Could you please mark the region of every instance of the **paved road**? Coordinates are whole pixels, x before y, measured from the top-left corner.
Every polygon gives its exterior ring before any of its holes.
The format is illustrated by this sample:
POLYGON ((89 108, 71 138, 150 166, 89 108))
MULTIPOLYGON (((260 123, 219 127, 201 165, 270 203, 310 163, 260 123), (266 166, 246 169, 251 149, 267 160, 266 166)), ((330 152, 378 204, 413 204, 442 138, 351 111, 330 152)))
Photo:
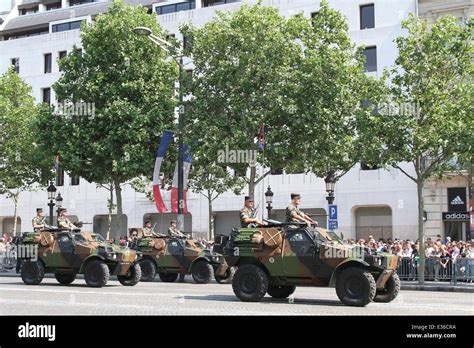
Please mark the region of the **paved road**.
POLYGON ((0 277, 0 315, 129 315, 133 314, 142 315, 438 315, 474 315, 474 295, 467 293, 456 293, 417 291, 402 291, 396 300, 388 304, 373 303, 364 308, 346 307, 339 302, 334 289, 326 288, 297 288, 292 299, 276 300, 267 296, 259 303, 243 303, 234 296, 231 285, 223 285, 212 282, 206 285, 198 285, 193 283, 191 278, 187 278, 185 283, 162 283, 158 281, 151 283, 140 283, 134 287, 125 287, 115 280, 111 280, 107 286, 100 289, 88 288, 82 279, 77 279, 71 286, 59 286, 53 278, 44 279, 42 284, 35 286, 25 286, 19 277, 0 277))

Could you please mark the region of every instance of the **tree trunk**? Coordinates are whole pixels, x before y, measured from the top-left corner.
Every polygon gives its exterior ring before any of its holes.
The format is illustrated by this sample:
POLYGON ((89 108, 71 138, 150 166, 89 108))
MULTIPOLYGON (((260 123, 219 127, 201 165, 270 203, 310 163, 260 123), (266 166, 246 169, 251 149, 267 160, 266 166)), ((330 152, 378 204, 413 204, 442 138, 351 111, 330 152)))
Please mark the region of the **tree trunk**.
POLYGON ((13 196, 12 197, 12 198, 14 202, 14 220, 13 231, 13 235, 16 236, 17 234, 17 228, 18 212, 19 200, 19 196, 20 192, 17 190, 13 196))
POLYGON ((249 188, 249 196, 255 199, 254 194, 255 187, 256 169, 256 163, 251 163, 250 167, 250 171, 249 188))
POLYGON ((209 240, 213 240, 215 238, 214 227, 213 214, 212 201, 212 195, 210 191, 208 189, 208 196, 207 194, 208 203, 209 219, 208 217, 209 235, 209 240))
POLYGON ((419 284, 424 286, 425 255, 425 235, 424 230, 425 224, 423 220, 424 210, 424 200, 423 193, 424 181, 418 177, 417 184, 418 206, 418 235, 419 245, 418 276, 419 284))
POLYGON ((114 203, 114 198, 113 194, 114 190, 114 186, 112 182, 109 187, 109 191, 110 195, 108 206, 108 226, 106 235, 106 239, 109 240, 112 227, 112 218, 114 203))
POLYGON ((116 199, 116 230, 113 232, 117 233, 120 229, 122 218, 123 213, 122 208, 122 188, 120 187, 120 183, 118 180, 114 180, 115 193, 116 199))

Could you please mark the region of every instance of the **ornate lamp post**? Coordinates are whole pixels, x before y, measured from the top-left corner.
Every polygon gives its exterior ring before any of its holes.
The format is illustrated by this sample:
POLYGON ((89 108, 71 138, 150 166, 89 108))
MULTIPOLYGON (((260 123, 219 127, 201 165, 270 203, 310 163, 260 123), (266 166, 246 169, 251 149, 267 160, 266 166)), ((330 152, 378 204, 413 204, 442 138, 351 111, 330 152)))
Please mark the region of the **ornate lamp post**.
MULTIPOLYGON (((58 196, 56 198, 57 214, 57 219, 58 221, 58 219, 60 215, 60 211, 62 207, 63 198, 62 197, 60 193, 58 193, 58 196)), ((57 221, 57 225, 59 228, 59 222, 57 221)))
POLYGON ((271 216, 271 211, 273 207, 272 208, 273 197, 274 193, 271 190, 270 186, 268 186, 268 188, 265 194, 265 198, 267 205, 268 217, 270 220, 271 216))
POLYGON ((53 209, 55 205, 54 201, 55 201, 56 196, 56 192, 57 190, 52 181, 50 181, 50 183, 47 189, 49 204, 48 202, 49 210, 49 225, 52 226, 53 224, 53 209))

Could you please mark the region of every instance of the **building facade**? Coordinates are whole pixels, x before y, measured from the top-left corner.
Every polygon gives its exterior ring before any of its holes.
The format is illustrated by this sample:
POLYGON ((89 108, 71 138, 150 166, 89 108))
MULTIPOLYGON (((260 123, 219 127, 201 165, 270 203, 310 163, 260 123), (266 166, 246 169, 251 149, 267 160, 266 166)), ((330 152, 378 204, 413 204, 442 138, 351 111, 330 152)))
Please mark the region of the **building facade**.
MULTIPOLYGON (((77 23, 82 20, 93 21, 98 14, 106 11, 110 3, 85 0, 15 0, 9 10, 0 13, 0 74, 14 64, 22 78, 33 87, 33 96, 40 102, 56 102, 51 85, 61 76, 56 62, 75 45, 81 47, 80 36, 77 23)), ((339 231, 347 238, 365 238, 369 235, 386 238, 406 238, 415 239, 417 234, 417 204, 415 184, 397 169, 385 169, 366 170, 363 165, 357 165, 337 183, 335 195, 339 211, 339 231)), ((365 45, 366 67, 367 74, 377 77, 381 75, 384 68, 392 65, 397 55, 394 39, 403 34, 401 23, 411 13, 417 13, 419 5, 415 0, 394 1, 378 0, 367 2, 360 0, 329 0, 330 6, 338 10, 347 17, 351 37, 356 45, 365 45)), ((327 203, 324 181, 311 174, 268 175, 256 188, 255 202, 261 212, 265 214, 264 192, 269 185, 275 194, 273 202, 273 217, 277 218, 283 215, 291 192, 302 193, 302 209, 314 214, 321 225, 326 226, 327 203)), ((56 183, 65 205, 75 218, 84 222, 86 228, 102 233, 107 229, 107 206, 108 192, 84 180, 64 173, 56 183)), ((133 1, 127 2, 146 7, 157 16, 157 21, 171 34, 180 40, 179 24, 190 21, 199 26, 213 18, 216 10, 233 11, 241 7, 242 1, 229 0, 153 1, 133 1)), ((114 236, 123 235, 129 227, 142 227, 144 220, 151 219, 158 229, 164 230, 174 216, 170 214, 157 214, 154 204, 143 194, 135 192, 129 185, 125 185, 123 192, 123 211, 126 217, 120 231, 114 236)), ((243 203, 243 196, 236 196, 229 192, 220 196, 213 204, 216 231, 223 234, 238 225, 238 211, 243 203)), ((198 194, 189 192, 187 201, 190 213, 185 217, 185 230, 208 236, 208 201, 198 194)), ((21 196, 19 211, 21 231, 31 230, 31 220, 37 207, 46 208, 47 200, 46 192, 24 192, 21 196)), ((288 16, 301 13, 309 17, 318 11, 319 2, 310 0, 265 0, 263 4, 277 7, 282 14, 288 16)), ((13 223, 13 203, 4 197, 0 197, 0 232, 9 232, 13 223)), ((438 212, 429 208, 427 230, 430 235, 445 234, 443 224, 431 223, 438 212)), ((170 191, 163 191, 164 202, 170 204, 170 191)), ((401 164, 406 171, 412 171, 410 164, 401 164)), ((442 199, 435 198, 434 203, 443 205, 442 199)))

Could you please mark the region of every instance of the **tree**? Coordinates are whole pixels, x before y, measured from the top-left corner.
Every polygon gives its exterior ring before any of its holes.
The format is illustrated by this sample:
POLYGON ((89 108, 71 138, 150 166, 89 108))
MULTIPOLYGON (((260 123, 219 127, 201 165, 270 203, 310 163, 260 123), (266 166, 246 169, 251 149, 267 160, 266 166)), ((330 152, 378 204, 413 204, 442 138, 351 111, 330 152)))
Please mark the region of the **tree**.
POLYGON ((196 158, 193 162, 193 166, 189 181, 189 188, 195 192, 199 193, 207 199, 208 203, 208 208, 209 214, 208 218, 209 234, 209 239, 215 239, 215 233, 212 203, 223 193, 232 190, 237 195, 241 194, 242 189, 246 183, 244 179, 229 173, 229 169, 224 165, 213 162, 205 158, 196 158))
POLYGON ((45 157, 39 150, 36 142, 42 135, 36 132, 34 125, 38 112, 38 108, 35 104, 34 99, 31 95, 31 87, 25 83, 13 69, 8 69, 0 78, 0 194, 4 194, 14 202, 14 219, 13 234, 16 235, 20 192, 37 189, 46 182, 50 175, 53 163, 52 158, 45 157))
POLYGON ((299 22, 303 49, 301 62, 296 72, 293 100, 295 116, 291 126, 291 147, 296 155, 304 161, 304 167, 318 176, 335 182, 361 160, 371 160, 371 134, 370 124, 367 120, 373 112, 371 105, 376 105, 384 96, 383 84, 364 74, 362 48, 356 48, 348 33, 348 26, 344 17, 341 13, 330 8, 327 1, 322 1, 317 15, 311 20, 302 17, 299 22))
POLYGON ((157 35, 166 36, 153 15, 148 15, 147 10, 139 6, 130 6, 114 0, 107 14, 98 15, 93 25, 83 24, 81 28, 83 51, 75 49, 59 63, 64 73, 53 86, 59 100, 75 107, 80 102, 93 103, 94 114, 65 116, 57 111, 43 114, 39 127, 50 133, 49 139, 44 139, 43 146, 51 152, 60 154, 62 163, 67 170, 83 177, 88 181, 107 186, 113 185, 116 201, 118 227, 122 216, 122 184, 133 178, 152 173, 155 157, 155 152, 162 129, 173 129, 175 100, 173 87, 177 77, 177 68, 174 62, 167 60, 167 56, 149 40, 133 33, 133 28, 140 26, 147 26, 157 35))
POLYGON ((430 29, 426 21, 411 15, 409 19, 403 22, 403 28, 407 29, 408 35, 396 39, 399 55, 391 72, 391 103, 382 108, 378 114, 373 116, 378 128, 374 128, 374 142, 379 139, 381 146, 381 154, 384 162, 392 165, 401 171, 416 184, 418 200, 418 236, 420 248, 420 255, 418 272, 420 284, 424 284, 424 271, 425 259, 423 214, 424 210, 423 189, 425 180, 434 175, 441 174, 450 168, 454 159, 466 151, 473 151, 465 144, 473 141, 468 127, 473 121, 473 109, 472 96, 474 91, 472 83, 473 65, 473 38, 472 34, 473 22, 472 17, 465 25, 458 23, 456 18, 449 16, 439 18, 430 29), (405 161, 412 165, 413 173, 405 170, 398 164, 405 161))
POLYGON ((193 97, 187 117, 188 138, 200 140, 191 151, 198 157, 203 154, 213 159, 210 163, 217 162, 219 150, 244 151, 248 160, 225 163, 244 177, 249 169, 249 195, 253 196, 255 186, 264 176, 257 176, 254 158, 261 164, 268 167, 281 168, 289 166, 292 161, 291 150, 285 144, 290 135, 287 125, 289 120, 291 106, 286 98, 292 73, 301 53, 301 47, 296 38, 297 23, 280 15, 277 9, 259 5, 251 6, 244 4, 236 12, 218 12, 214 19, 199 28, 188 25, 182 26, 182 32, 189 37, 191 44, 187 54, 192 55, 194 65, 193 78, 191 90, 193 97), (256 139, 261 123, 265 124, 267 146, 264 160, 263 152, 259 152, 256 139))

